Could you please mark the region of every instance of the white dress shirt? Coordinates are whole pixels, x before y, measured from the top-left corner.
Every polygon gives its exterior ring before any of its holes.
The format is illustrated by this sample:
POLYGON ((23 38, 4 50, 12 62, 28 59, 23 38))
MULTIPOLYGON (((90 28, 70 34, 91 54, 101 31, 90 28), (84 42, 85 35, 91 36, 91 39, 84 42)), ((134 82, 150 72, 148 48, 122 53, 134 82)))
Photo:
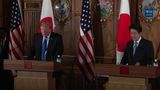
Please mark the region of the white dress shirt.
POLYGON ((136 41, 134 41, 134 45, 135 43, 136 42, 137 42, 137 48, 142 38, 141 36, 137 41, 136 41))

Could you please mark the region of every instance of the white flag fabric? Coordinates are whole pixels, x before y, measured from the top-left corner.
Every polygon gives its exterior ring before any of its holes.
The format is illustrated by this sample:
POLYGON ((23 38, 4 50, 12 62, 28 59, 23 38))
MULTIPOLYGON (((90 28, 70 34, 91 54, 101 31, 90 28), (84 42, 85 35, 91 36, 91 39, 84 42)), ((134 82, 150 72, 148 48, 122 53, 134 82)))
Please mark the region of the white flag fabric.
POLYGON ((55 27, 54 17, 53 13, 52 4, 51 0, 43 0, 41 13, 40 22, 40 23, 44 22, 48 22, 52 24, 53 24, 52 29, 53 32, 55 27))
POLYGON ((130 17, 129 2, 128 0, 121 0, 120 12, 119 17, 118 27, 117 36, 117 50, 116 54, 117 54, 116 64, 120 64, 121 60, 123 56, 124 52, 127 42, 131 40, 129 29, 131 21, 130 17))

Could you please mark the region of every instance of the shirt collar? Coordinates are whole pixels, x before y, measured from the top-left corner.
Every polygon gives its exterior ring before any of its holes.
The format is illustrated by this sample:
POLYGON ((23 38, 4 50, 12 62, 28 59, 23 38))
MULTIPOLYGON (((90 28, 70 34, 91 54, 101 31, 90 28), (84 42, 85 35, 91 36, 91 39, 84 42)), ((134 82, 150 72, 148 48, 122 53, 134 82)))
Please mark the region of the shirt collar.
MULTIPOLYGON (((51 34, 50 33, 47 37, 47 39, 49 39, 51 34)), ((46 36, 43 36, 44 39, 46 36)))
POLYGON ((141 36, 137 41, 133 41, 136 42, 139 44, 139 43, 142 38, 141 36))

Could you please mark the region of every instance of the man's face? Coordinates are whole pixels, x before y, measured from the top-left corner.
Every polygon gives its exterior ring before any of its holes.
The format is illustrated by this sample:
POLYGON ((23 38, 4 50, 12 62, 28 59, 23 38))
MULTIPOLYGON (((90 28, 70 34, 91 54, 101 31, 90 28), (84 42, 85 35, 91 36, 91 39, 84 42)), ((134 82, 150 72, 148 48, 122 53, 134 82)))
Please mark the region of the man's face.
POLYGON ((51 32, 51 28, 48 26, 41 26, 40 29, 41 27, 41 32, 43 36, 46 36, 50 34, 51 32))
POLYGON ((130 29, 130 34, 132 38, 132 40, 136 41, 140 38, 141 34, 137 32, 138 31, 134 29, 130 29))

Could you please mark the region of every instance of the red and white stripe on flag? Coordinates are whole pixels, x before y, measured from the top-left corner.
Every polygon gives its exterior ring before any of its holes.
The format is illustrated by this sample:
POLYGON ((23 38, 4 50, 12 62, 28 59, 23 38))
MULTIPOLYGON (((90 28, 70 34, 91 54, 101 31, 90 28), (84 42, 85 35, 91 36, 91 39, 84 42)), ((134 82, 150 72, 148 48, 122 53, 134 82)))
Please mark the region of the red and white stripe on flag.
MULTIPOLYGON (((52 4, 51 0, 43 0, 41 13, 40 22, 40 23, 44 22, 48 22, 48 23, 52 24, 52 32, 54 32, 55 25, 53 12, 52 5, 52 4)), ((39 32, 41 32, 40 26, 39 28, 39 32)))
POLYGON ((20 1, 18 0, 13 0, 12 7, 12 12, 10 25, 11 25, 10 33, 9 44, 9 59, 12 60, 23 59, 24 51, 24 46, 23 48, 24 44, 24 36, 23 25, 23 21, 22 17, 21 8, 20 1))
POLYGON ((80 24, 80 32, 79 45, 78 64, 82 72, 86 78, 86 79, 91 80, 95 78, 95 65, 94 50, 94 46, 93 39, 91 31, 92 27, 91 19, 90 6, 90 0, 83 0, 82 6, 82 10, 80 24))
POLYGON ((116 64, 120 64, 121 60, 123 56, 124 52, 127 42, 131 40, 129 29, 131 21, 130 17, 129 2, 128 0, 121 0, 120 10, 119 19, 118 25, 117 38, 117 53, 116 51, 117 55, 117 59, 116 64))

